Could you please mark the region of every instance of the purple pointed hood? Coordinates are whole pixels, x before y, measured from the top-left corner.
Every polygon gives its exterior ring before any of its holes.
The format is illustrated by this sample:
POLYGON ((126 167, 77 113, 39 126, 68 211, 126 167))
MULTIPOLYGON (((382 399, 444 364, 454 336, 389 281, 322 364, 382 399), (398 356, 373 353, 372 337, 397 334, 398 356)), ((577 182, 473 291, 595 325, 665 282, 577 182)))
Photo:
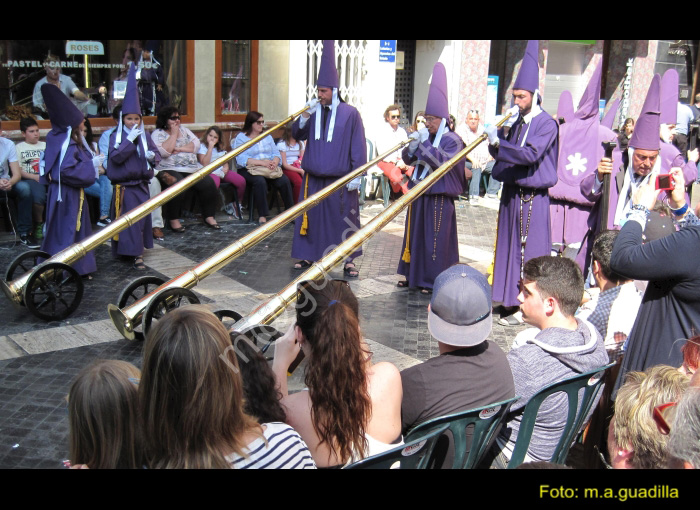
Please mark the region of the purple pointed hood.
POLYGON ((438 62, 434 65, 425 111, 425 114, 446 119, 449 119, 449 111, 447 93, 447 79, 445 67, 442 63, 438 62))
POLYGON ((574 112, 573 99, 571 94, 569 90, 564 90, 561 94, 559 99, 557 111, 557 117, 562 118, 567 122, 571 122, 574 117, 574 112))
POLYGON ((588 119, 592 117, 598 118, 599 112, 600 89, 601 85, 602 61, 601 61, 595 70, 579 102, 575 117, 581 119, 588 119))
POLYGON ((46 83, 41 86, 41 91, 51 122, 52 132, 64 132, 70 127, 77 127, 84 119, 83 115, 70 99, 57 87, 51 84, 46 83))
POLYGON ((139 97, 139 93, 136 81, 136 68, 132 62, 130 62, 125 95, 122 105, 122 115, 133 114, 137 114, 141 117, 141 111, 139 97))
POLYGON ((616 117, 620 102, 620 99, 615 99, 609 108, 607 113, 604 116, 601 122, 601 125, 607 128, 612 130, 614 122, 616 117))
POLYGON ((320 67, 317 82, 317 87, 326 87, 331 89, 339 87, 338 73, 336 67, 335 49, 334 40, 324 40, 320 67))
POLYGON ((678 72, 674 69, 669 69, 664 74, 661 80, 661 106, 660 124, 671 124, 675 125, 677 122, 677 107, 678 101, 679 79, 678 72))
POLYGON ((526 90, 534 93, 539 87, 539 44, 538 40, 529 40, 527 46, 526 51, 517 77, 512 89, 526 90))
POLYGON ((632 137, 629 142, 629 146, 639 149, 650 150, 660 150, 660 97, 661 77, 657 73, 652 80, 641 112, 637 120, 632 137))

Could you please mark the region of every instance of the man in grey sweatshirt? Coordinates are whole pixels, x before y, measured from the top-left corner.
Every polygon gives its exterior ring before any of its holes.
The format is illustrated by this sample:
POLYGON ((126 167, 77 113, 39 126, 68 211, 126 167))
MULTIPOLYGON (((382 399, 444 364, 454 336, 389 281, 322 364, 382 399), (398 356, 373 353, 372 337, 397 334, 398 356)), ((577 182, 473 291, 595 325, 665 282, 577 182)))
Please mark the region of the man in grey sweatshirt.
MULTIPOLYGON (((547 385, 605 365, 608 359, 600 333, 589 322, 576 319, 574 315, 583 295, 584 281, 580 270, 574 261, 561 257, 542 256, 529 260, 524 267, 523 279, 518 297, 524 321, 541 331, 524 345, 511 350, 507 356, 513 375, 515 386, 515 394, 520 396, 511 409, 510 417, 497 439, 498 454, 492 463, 492 467, 505 467, 510 458, 517 438, 522 416, 521 411, 533 396, 547 385)), ((525 461, 549 461, 560 438, 566 422, 568 407, 566 395, 558 392, 544 401, 538 413, 525 461)))

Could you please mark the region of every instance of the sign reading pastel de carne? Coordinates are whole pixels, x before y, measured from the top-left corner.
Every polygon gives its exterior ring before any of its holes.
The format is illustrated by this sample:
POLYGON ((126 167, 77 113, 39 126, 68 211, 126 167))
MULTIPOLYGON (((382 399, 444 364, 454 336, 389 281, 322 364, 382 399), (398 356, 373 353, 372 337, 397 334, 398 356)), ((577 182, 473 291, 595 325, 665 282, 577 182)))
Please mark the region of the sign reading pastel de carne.
POLYGON ((97 41, 67 41, 65 51, 67 55, 104 55, 104 47, 102 43, 97 41))

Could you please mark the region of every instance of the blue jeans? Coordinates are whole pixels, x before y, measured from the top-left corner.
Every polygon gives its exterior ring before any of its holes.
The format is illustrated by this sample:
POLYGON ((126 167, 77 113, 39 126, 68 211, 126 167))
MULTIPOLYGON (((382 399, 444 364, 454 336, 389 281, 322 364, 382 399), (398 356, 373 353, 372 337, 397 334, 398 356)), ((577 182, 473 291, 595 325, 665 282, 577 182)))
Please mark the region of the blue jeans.
POLYGON ((495 165, 495 159, 487 163, 484 169, 473 167, 471 169, 473 176, 470 184, 469 193, 470 197, 478 197, 482 172, 484 172, 490 176, 486 192, 486 194, 494 195, 498 193, 501 183, 493 178, 492 173, 493 166, 495 165))
POLYGON ((18 202, 18 213, 17 224, 20 235, 31 233, 33 224, 32 220, 33 204, 46 204, 46 186, 30 179, 22 179, 14 185, 8 194, 11 197, 16 197, 18 202))
POLYGON ((113 190, 111 182, 106 175, 100 175, 94 184, 84 189, 84 192, 88 195, 99 198, 100 202, 100 216, 101 218, 110 216, 110 206, 112 198, 113 190))

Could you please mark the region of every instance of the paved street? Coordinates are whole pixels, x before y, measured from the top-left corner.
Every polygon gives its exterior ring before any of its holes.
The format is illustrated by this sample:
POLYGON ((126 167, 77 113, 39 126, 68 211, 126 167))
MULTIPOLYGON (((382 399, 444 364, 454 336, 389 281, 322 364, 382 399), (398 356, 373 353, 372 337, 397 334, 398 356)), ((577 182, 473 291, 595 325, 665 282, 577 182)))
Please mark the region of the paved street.
MULTIPOLYGON (((254 226, 219 213, 217 218, 224 228, 215 232, 190 219, 183 220, 187 230, 183 235, 166 231, 166 237, 144 256, 148 271, 135 271, 130 262, 113 259, 108 242, 95 250, 98 268, 93 280, 85 282, 84 294, 77 310, 67 320, 46 322, 33 316, 26 308, 16 308, 2 295, 3 305, 0 309, 0 468, 60 468, 68 455, 66 394, 75 375, 93 359, 123 359, 141 367, 142 343, 122 338, 107 315, 107 304, 117 302, 122 289, 136 278, 149 274, 169 281, 253 230, 254 226)), ((402 369, 438 354, 437 343, 431 339, 427 329, 426 308, 431 298, 413 289, 398 289, 396 269, 400 254, 405 212, 365 244, 363 256, 355 260, 361 276, 350 284, 360 301, 361 325, 377 361, 391 361, 402 369)), ((204 279, 193 289, 199 300, 213 310, 228 309, 245 315, 301 274, 293 269, 290 254, 293 228, 289 224, 214 274, 204 279)), ((461 260, 485 272, 490 264, 495 236, 496 202, 483 200, 476 207, 463 201, 457 203, 461 260)), ((0 268, 4 272, 14 258, 27 249, 14 245, 13 234, 0 235, 0 268)), ((506 352, 520 328, 503 328, 494 322, 493 338, 506 352)), ((362 213, 363 224, 384 209, 379 201, 368 201, 362 213)), ((271 325, 284 332, 292 317, 292 310, 288 310, 271 325)), ((290 388, 300 389, 302 372, 299 368, 290 382, 290 388)), ((342 271, 339 267, 331 275, 342 278, 342 271)))

